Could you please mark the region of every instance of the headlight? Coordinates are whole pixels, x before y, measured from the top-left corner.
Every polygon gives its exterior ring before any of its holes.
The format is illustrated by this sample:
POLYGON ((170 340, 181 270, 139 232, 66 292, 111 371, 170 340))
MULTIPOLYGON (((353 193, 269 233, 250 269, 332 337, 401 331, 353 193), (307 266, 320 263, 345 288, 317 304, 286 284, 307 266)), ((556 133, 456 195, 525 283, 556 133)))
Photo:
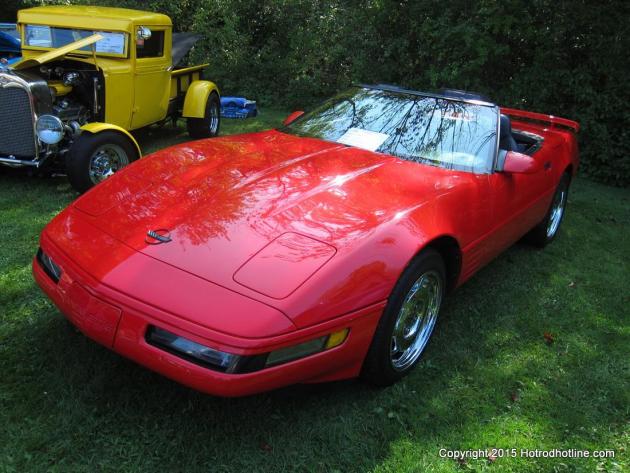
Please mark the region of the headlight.
POLYGON ((242 373, 249 373, 292 361, 339 346, 345 341, 349 332, 347 328, 330 334, 295 345, 267 353, 247 356, 241 356, 216 350, 172 333, 166 330, 150 325, 145 336, 147 343, 194 363, 213 370, 231 374, 242 373))
POLYGON ((61 120, 57 116, 45 114, 47 115, 42 115, 37 119, 36 128, 36 132, 39 140, 47 144, 55 144, 61 141, 64 135, 64 126, 61 120))
POLYGON ((37 253, 36 258, 38 262, 41 266, 46 274, 56 283, 58 283, 61 277, 62 271, 60 267, 54 262, 50 256, 43 252, 43 251, 40 247, 37 253))
POLYGON ((233 373, 240 358, 238 355, 222 352, 200 344, 157 327, 151 326, 146 333, 146 340, 149 344, 157 346, 178 356, 211 369, 229 373, 233 373))

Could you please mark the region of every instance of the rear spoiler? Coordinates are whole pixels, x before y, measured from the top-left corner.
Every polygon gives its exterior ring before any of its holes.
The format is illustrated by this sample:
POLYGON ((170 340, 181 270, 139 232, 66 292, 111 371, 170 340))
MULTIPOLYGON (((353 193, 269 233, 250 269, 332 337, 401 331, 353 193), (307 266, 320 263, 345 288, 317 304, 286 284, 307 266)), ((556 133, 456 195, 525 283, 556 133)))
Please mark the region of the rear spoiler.
POLYGON ((502 107, 500 112, 520 121, 528 121, 542 124, 557 128, 564 128, 577 133, 579 130, 580 126, 577 122, 567 119, 544 114, 502 107))

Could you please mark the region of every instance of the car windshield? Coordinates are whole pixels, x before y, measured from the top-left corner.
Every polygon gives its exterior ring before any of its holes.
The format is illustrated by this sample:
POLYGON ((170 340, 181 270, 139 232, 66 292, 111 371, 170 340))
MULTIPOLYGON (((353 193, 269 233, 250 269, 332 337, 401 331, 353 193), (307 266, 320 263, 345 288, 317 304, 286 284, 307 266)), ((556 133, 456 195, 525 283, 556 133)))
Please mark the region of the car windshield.
MULTIPOLYGON (((125 55, 126 34, 122 32, 115 32, 99 31, 53 27, 42 25, 26 25, 25 34, 25 45, 30 46, 46 48, 59 48, 74 42, 93 35, 97 33, 104 37, 95 43, 94 47, 97 53, 104 54, 125 55)), ((84 51, 91 52, 93 46, 87 46, 79 50, 84 51)))
POLYGON ((491 173, 496 146, 498 107, 486 104, 466 102, 419 94, 368 88, 355 87, 336 96, 281 129, 285 132, 327 140, 393 155, 402 159, 451 169, 479 173, 491 173))

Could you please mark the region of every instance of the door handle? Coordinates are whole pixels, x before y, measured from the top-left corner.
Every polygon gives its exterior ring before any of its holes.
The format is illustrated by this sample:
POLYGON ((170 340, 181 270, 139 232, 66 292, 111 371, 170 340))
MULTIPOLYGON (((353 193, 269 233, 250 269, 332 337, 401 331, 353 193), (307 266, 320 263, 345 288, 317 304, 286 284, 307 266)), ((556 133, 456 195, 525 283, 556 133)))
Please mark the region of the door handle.
POLYGON ((544 169, 546 170, 550 170, 552 167, 552 162, 550 161, 548 161, 544 163, 544 169))

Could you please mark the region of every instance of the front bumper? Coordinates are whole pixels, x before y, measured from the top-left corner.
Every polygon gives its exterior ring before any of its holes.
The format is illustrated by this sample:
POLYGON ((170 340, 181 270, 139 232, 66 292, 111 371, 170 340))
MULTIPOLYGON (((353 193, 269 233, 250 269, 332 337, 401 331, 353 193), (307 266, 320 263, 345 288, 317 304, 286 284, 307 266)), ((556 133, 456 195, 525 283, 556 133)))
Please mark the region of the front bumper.
POLYGON ((323 382, 354 377, 358 375, 384 305, 379 303, 315 326, 271 337, 259 338, 236 337, 208 329, 138 301, 126 295, 105 287, 76 265, 52 243, 41 246, 64 270, 58 284, 47 274, 37 260, 33 260, 33 273, 36 281, 67 318, 88 337, 132 360, 175 381, 203 392, 224 397, 242 396, 303 382, 323 382), (242 355, 257 355, 293 345, 346 328, 351 329, 348 337, 341 345, 326 351, 280 365, 245 374, 227 374, 203 367, 147 343, 145 336, 149 326, 156 326, 215 349, 242 355))
POLYGON ((19 159, 12 157, 4 157, 0 156, 0 164, 5 165, 11 167, 38 167, 41 165, 41 161, 31 160, 27 160, 19 159))

